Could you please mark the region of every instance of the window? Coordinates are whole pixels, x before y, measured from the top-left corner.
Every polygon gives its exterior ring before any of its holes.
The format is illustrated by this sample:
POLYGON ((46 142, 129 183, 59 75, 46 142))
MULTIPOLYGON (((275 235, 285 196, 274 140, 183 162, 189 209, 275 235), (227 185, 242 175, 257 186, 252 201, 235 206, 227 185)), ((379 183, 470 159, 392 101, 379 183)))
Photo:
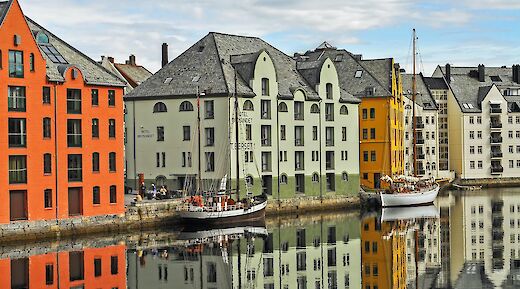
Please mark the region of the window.
POLYGON ((111 267, 110 265, 111 270, 111 274, 113 275, 117 275, 118 273, 118 256, 111 256, 111 267))
POLYGON ((110 194, 109 199, 111 204, 113 204, 117 203, 117 187, 115 185, 111 185, 109 191, 110 194))
POLYGON ((271 146, 271 126, 269 125, 262 125, 261 128, 261 145, 264 146, 271 146))
POLYGON ((97 118, 93 118, 95 119, 92 119, 92 138, 99 138, 99 120, 97 118))
POLYGON ((43 118, 43 138, 51 138, 51 119, 47 117, 43 118))
POLYGON ((286 103, 284 102, 280 102, 278 106, 278 111, 281 112, 288 112, 288 108, 286 103))
POLYGON ((214 152, 207 152, 205 153, 206 159, 206 172, 213 172, 215 170, 214 161, 214 152))
POLYGON ((183 141, 189 141, 191 137, 190 126, 183 126, 183 141))
POLYGON ((268 96, 269 94, 269 79, 267 78, 262 78, 261 83, 261 92, 263 96, 268 96))
POLYGON ((44 208, 52 208, 52 190, 50 189, 45 189, 44 192, 44 208))
POLYGON ((100 187, 98 186, 94 186, 93 189, 93 204, 95 205, 99 205, 100 203, 100 187))
POLYGON ((193 106, 191 102, 187 101, 183 101, 180 105, 179 111, 180 110, 181 111, 193 111, 193 106))
POLYGON ((116 153, 114 152, 110 152, 109 155, 109 171, 111 172, 115 172, 116 170, 116 153))
POLYGON ((373 119, 375 118, 375 108, 370 108, 370 118, 373 119))
POLYGON ((45 275, 46 285, 53 285, 54 283, 54 271, 53 264, 46 264, 45 267, 45 275))
POLYGON ((206 146, 214 146, 215 140, 215 132, 214 128, 205 128, 206 144, 206 146))
POLYGON ((81 124, 81 120, 77 119, 68 119, 67 122, 67 143, 68 147, 81 147, 82 145, 82 137, 81 124))
POLYGON ((67 89, 67 113, 70 114, 81 114, 81 90, 77 89, 67 89))
POLYGON ((348 115, 348 109, 346 105, 342 105, 340 109, 340 114, 343 115, 348 115))
POLYGON ((299 101, 295 101, 294 104, 294 119, 297 120, 304 120, 304 102, 299 101))
POLYGON ((100 168, 99 163, 100 163, 99 154, 98 152, 94 152, 92 155, 92 171, 95 172, 99 172, 100 168))
POLYGON ((98 89, 92 89, 91 92, 91 105, 94 106, 98 106, 99 102, 99 93, 98 89))
POLYGON ((312 104, 310 110, 311 113, 319 113, 320 111, 319 106, 316 104, 312 104))
POLYGON ((347 141, 347 129, 346 127, 342 127, 342 141, 347 141))
POLYGON ((244 103, 243 108, 244 111, 253 111, 254 109, 254 107, 252 101, 248 100, 247 99, 244 103))
POLYGON ((16 111, 25 112, 26 110, 26 91, 25 87, 21 86, 8 86, 8 111, 16 111))
POLYGON ((205 100, 204 102, 204 106, 205 108, 204 113, 205 119, 213 119, 214 117, 214 101, 212 100, 205 100))
POLYGON ((325 120, 328 121, 334 121, 334 104, 332 103, 326 103, 325 106, 325 120))
POLYGON ((154 105, 153 109, 153 113, 156 113, 167 112, 167 108, 166 105, 162 102, 158 102, 154 105))
POLYGON ((286 126, 284 125, 280 125, 280 140, 286 140, 286 126))
POLYGON ((43 168, 44 174, 51 174, 52 172, 52 163, 51 158, 52 158, 50 153, 45 153, 43 156, 43 168))
POLYGON ((51 100, 50 87, 44 86, 42 89, 42 100, 43 104, 50 104, 51 100))
POLYGON ((72 181, 73 182, 78 181, 82 181, 82 155, 80 154, 69 154, 68 157, 68 181, 72 181))
POLYGON ((269 100, 261 100, 261 119, 271 119, 271 101, 269 100))
POLYGON ((26 140, 27 136, 26 125, 26 119, 24 118, 9 118, 8 121, 8 137, 9 147, 26 147, 27 143, 26 140))
POLYGON ((23 56, 23 52, 21 51, 9 50, 8 54, 9 76, 10 77, 19 78, 23 78, 24 76, 23 56))
POLYGON ((164 141, 164 127, 162 126, 158 126, 157 129, 157 141, 164 141))
POLYGON ((114 107, 115 105, 115 91, 113 90, 108 90, 108 106, 110 107, 114 107))
POLYGON ((304 127, 302 126, 295 126, 295 137, 294 135, 295 141, 295 146, 303 146, 304 144, 304 127))
POLYGON ((108 129, 109 133, 109 138, 115 138, 116 136, 116 128, 115 119, 109 119, 109 125, 108 129))
POLYGON ((333 91, 332 87, 333 88, 331 83, 327 83, 326 86, 326 99, 333 99, 333 91))

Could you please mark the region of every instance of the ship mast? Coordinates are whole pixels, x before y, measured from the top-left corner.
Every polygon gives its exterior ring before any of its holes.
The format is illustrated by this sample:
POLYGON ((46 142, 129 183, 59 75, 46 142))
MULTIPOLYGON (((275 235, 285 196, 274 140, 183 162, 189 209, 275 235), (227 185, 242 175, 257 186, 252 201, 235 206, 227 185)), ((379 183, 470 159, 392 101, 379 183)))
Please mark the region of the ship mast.
POLYGON ((417 171, 418 173, 417 166, 417 146, 416 148, 417 140, 417 132, 416 134, 417 123, 415 113, 416 91, 416 31, 417 30, 413 29, 413 63, 412 86, 412 123, 413 145, 413 176, 417 176, 417 171))

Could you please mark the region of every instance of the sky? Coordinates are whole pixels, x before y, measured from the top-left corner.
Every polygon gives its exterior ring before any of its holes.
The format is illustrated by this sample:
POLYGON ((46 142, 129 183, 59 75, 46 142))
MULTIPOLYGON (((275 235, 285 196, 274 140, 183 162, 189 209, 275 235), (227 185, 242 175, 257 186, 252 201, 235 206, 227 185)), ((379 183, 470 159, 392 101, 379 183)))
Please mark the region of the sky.
POLYGON ((100 60, 102 55, 115 57, 116 62, 124 62, 130 54, 136 55, 136 62, 155 73, 161 67, 161 43, 169 43, 169 59, 173 59, 209 32, 218 32, 260 37, 289 55, 313 49, 325 41, 356 54, 362 54, 364 59, 393 57, 410 73, 412 62, 411 40, 413 27, 417 30, 418 70, 430 76, 436 66, 448 63, 458 66, 475 66, 482 63, 488 66, 509 66, 520 62, 520 0, 439 0, 435 1, 407 0, 187 0, 19 0, 25 14, 95 60, 100 60))

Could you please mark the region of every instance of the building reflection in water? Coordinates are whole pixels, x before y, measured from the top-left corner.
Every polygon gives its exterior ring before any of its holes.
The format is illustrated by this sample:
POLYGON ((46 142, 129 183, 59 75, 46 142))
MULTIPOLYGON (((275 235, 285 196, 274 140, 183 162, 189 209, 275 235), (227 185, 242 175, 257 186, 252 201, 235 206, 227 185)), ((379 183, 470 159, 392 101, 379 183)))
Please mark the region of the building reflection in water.
POLYGON ((179 239, 176 246, 150 248, 145 250, 128 250, 128 288, 135 289, 162 288, 216 288, 279 288, 283 289, 326 288, 348 288, 357 289, 361 288, 360 263, 361 265, 359 219, 354 216, 341 215, 339 216, 320 216, 303 220, 287 221, 270 224, 264 234, 247 234, 237 239, 232 235, 220 235, 217 240, 205 238, 187 240, 184 246, 179 239), (165 279, 165 267, 168 273, 165 279))
POLYGON ((117 245, 101 248, 85 248, 80 250, 66 251, 29 256, 22 258, 6 258, 0 260, 0 288, 22 289, 51 288, 83 289, 86 288, 126 288, 126 246, 122 245, 117 245))

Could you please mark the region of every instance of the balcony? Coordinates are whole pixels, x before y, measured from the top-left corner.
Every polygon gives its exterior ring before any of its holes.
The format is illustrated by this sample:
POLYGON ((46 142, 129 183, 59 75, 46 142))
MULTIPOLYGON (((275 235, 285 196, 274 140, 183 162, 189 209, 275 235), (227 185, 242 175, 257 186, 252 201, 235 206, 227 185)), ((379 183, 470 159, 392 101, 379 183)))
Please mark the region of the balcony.
POLYGON ((502 143, 503 139, 501 136, 499 137, 491 137, 490 139, 490 143, 493 144, 498 144, 502 143))
POLYGON ((499 174, 503 173, 503 167, 500 165, 493 165, 495 166, 491 166, 491 174, 499 174))
POLYGON ((490 122, 490 128, 493 129, 501 129, 502 127, 502 123, 497 121, 498 122, 490 122))
POLYGON ((503 157, 503 153, 500 151, 491 151, 491 158, 501 158, 503 157))
POLYGON ((490 108, 490 112, 491 114, 502 113, 502 111, 501 107, 497 106, 498 107, 491 106, 490 108))

